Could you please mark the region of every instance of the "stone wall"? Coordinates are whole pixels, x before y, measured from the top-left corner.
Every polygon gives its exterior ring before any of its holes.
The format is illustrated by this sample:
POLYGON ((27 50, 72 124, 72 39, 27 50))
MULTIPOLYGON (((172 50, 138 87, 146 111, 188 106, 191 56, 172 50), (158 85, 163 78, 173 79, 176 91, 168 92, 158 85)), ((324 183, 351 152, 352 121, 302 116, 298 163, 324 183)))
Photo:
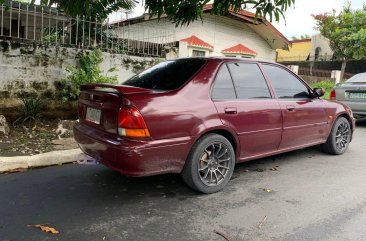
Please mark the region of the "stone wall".
MULTIPOLYGON (((33 92, 40 94, 52 91, 57 91, 54 84, 64 79, 67 77, 66 67, 70 65, 77 66, 78 60, 78 55, 82 50, 73 48, 55 47, 39 46, 30 44, 16 43, 5 41, 0 41, 0 110, 19 105, 19 99, 15 98, 20 91, 33 92)), ((135 74, 156 63, 157 59, 129 56, 118 54, 114 54, 104 53, 104 60, 101 66, 102 71, 109 75, 117 75, 119 84, 135 74), (111 68, 116 68, 116 71, 108 73, 111 68)))

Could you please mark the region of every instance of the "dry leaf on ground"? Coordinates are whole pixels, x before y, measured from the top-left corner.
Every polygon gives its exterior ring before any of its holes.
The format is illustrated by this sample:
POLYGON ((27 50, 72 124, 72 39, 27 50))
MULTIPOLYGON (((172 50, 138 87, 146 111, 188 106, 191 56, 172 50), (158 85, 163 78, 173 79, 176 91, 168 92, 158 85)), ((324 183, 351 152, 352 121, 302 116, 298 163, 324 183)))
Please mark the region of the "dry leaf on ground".
POLYGON ((278 167, 280 166, 275 166, 271 168, 268 170, 274 171, 278 171, 278 167))
POLYGON ((27 225, 27 227, 32 227, 39 228, 44 232, 48 233, 57 234, 59 233, 59 231, 52 227, 50 227, 45 224, 35 224, 33 225, 27 225))
POLYGON ((225 239, 226 241, 230 241, 232 240, 223 233, 219 231, 215 230, 214 229, 214 233, 218 234, 219 235, 225 239))
POLYGON ((267 220, 267 216, 264 216, 264 217, 261 222, 257 225, 257 228, 261 229, 261 228, 266 221, 267 220))

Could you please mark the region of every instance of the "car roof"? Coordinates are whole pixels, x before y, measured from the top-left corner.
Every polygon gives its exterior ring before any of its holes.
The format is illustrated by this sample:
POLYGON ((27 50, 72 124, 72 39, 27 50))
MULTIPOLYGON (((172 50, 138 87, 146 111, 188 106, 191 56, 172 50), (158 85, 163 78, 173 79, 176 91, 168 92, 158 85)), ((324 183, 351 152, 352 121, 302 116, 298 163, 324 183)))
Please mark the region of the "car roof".
POLYGON ((226 57, 224 56, 201 56, 199 57, 189 57, 177 58, 180 59, 193 59, 191 58, 200 59, 216 60, 227 61, 236 61, 245 62, 249 62, 254 63, 252 62, 260 63, 264 63, 275 64, 279 65, 279 64, 273 61, 267 61, 255 59, 245 58, 226 57))

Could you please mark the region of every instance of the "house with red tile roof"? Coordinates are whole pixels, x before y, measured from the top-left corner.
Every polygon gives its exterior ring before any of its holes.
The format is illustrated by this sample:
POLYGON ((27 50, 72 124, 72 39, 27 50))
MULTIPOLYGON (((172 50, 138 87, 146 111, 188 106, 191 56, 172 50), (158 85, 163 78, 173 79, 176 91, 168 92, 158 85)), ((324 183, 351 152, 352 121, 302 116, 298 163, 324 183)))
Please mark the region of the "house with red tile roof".
POLYGON ((285 37, 268 21, 261 18, 255 19, 255 14, 248 11, 242 10, 238 12, 230 11, 224 16, 218 16, 210 13, 213 5, 207 4, 204 8, 202 21, 199 20, 192 22, 187 26, 177 26, 164 16, 159 19, 145 14, 141 16, 118 23, 121 29, 125 30, 138 32, 141 29, 149 28, 153 30, 153 35, 160 31, 174 31, 174 40, 176 43, 173 48, 167 46, 164 51, 166 51, 166 58, 186 57, 195 56, 223 56, 243 58, 253 58, 263 60, 276 61, 276 49, 288 49, 290 45, 290 41, 285 37))

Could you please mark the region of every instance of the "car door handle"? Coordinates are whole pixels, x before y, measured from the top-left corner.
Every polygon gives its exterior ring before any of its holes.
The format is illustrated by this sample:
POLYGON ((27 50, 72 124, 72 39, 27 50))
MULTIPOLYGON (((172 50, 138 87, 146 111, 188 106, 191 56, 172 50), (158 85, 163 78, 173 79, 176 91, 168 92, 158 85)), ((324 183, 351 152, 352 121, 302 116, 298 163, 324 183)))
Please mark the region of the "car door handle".
POLYGON ((295 106, 291 105, 287 105, 286 107, 288 111, 294 111, 295 110, 295 106))
POLYGON ((237 114, 237 108, 233 107, 228 107, 226 108, 225 109, 225 113, 228 114, 237 114))

